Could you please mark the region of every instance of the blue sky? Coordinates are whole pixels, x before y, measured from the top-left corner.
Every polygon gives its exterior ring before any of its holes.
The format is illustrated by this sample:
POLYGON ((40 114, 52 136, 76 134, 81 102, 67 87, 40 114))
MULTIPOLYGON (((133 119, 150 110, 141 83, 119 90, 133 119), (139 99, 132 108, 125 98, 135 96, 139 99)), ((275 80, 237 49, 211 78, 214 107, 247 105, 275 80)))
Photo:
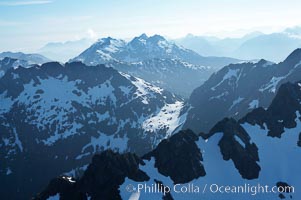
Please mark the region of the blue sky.
POLYGON ((297 0, 185 0, 0 0, 0 51, 4 51, 8 50, 15 51, 33 51, 38 48, 49 42, 73 40, 88 37, 95 38, 109 36, 120 38, 128 38, 145 33, 151 35, 157 33, 172 38, 184 36, 189 33, 197 35, 212 35, 222 37, 230 36, 235 37, 256 30, 268 33, 282 30, 287 27, 301 25, 301 1, 297 0))

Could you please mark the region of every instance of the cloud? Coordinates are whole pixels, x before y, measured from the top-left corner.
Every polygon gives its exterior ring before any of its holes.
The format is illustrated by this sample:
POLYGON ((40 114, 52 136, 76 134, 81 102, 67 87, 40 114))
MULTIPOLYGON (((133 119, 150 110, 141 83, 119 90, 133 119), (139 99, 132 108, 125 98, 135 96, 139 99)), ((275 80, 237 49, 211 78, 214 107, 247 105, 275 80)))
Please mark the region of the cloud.
POLYGON ((94 39, 98 38, 97 37, 97 33, 92 29, 88 29, 87 34, 88 32, 89 38, 94 39))
POLYGON ((30 1, 26 0, 24 1, 8 1, 0 2, 0 6, 20 6, 33 5, 48 4, 54 2, 51 0, 32 0, 30 1))

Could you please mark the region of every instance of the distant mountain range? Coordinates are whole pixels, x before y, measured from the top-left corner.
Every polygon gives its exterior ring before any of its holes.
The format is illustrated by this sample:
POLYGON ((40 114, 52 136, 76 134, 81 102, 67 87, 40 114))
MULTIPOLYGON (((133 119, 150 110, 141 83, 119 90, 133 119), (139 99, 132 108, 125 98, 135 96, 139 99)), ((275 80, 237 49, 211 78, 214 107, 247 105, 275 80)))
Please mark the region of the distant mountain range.
POLYGON ((38 54, 26 54, 19 52, 2 52, 4 53, 0 53, 0 79, 6 72, 6 71, 10 69, 11 68, 16 68, 20 66, 27 68, 32 66, 33 65, 38 64, 42 64, 50 61, 50 59, 38 54))
POLYGON ((20 66, 26 67, 30 67, 31 65, 27 62, 29 61, 15 59, 7 57, 6 57, 1 60, 0 61, 0 79, 6 72, 6 71, 12 68, 16 68, 20 66))
POLYGON ((54 42, 48 43, 44 46, 41 48, 37 50, 37 52, 50 58, 53 60, 63 62, 67 62, 69 59, 74 57, 78 55, 83 51, 93 44, 94 40, 85 38, 85 39, 76 40, 74 41, 58 42, 54 42))
POLYGON ((4 52, 0 53, 0 59, 4 59, 6 57, 12 58, 14 59, 23 60, 28 62, 28 64, 42 64, 48 62, 52 61, 51 60, 42 55, 38 54, 27 54, 20 52, 4 52))
POLYGON ((185 107, 183 100, 164 90, 148 83, 143 80, 117 71, 104 65, 92 66, 86 66, 82 63, 76 62, 64 65, 55 62, 52 62, 29 68, 10 68, 0 80, 0 95, 1 99, 0 116, 0 130, 1 134, 0 147, 0 158, 1 162, 0 169, 0 181, 6 183, 6 187, 0 187, 1 199, 28 199, 36 191, 41 190, 50 178, 66 172, 73 174, 84 168, 89 162, 93 155, 106 149, 111 149, 121 152, 134 152, 140 156, 152 149, 163 139, 171 135, 175 129, 179 128, 185 120, 186 115, 180 116, 180 114, 185 107))
POLYGON ((219 68, 227 64, 239 61, 231 58, 209 57, 204 57, 191 50, 186 49, 171 42, 167 40, 163 37, 159 35, 156 35, 149 37, 145 34, 143 34, 138 37, 136 37, 129 42, 125 42, 124 40, 116 39, 110 37, 101 39, 99 40, 86 50, 84 51, 78 56, 70 61, 80 61, 88 65, 92 65, 103 64, 107 63, 111 61, 118 61, 131 63, 143 61, 153 59, 178 59, 189 63, 198 65, 209 66, 219 68))
POLYGON ((192 200, 203 199, 228 200, 239 199, 284 199, 301 199, 301 192, 296 188, 301 185, 301 180, 295 176, 301 171, 299 167, 301 148, 301 81, 294 83, 287 83, 280 86, 278 92, 270 105, 267 109, 257 108, 238 121, 230 118, 226 118, 219 122, 206 134, 202 133, 198 134, 188 130, 180 132, 161 142, 155 149, 141 157, 131 153, 119 154, 108 150, 94 156, 91 162, 82 176, 76 178, 68 176, 63 176, 53 179, 48 186, 34 199, 38 200, 51 198, 70 199, 143 199, 150 200, 157 199, 192 200))
POLYGON ((194 131, 209 131, 212 126, 218 121, 225 117, 232 117, 239 119, 252 109, 260 107, 267 108, 276 94, 281 84, 288 82, 294 82, 300 80, 301 70, 301 49, 298 49, 293 52, 282 62, 278 64, 275 64, 265 60, 261 60, 258 62, 253 62, 237 64, 230 64, 214 74, 202 85, 198 88, 194 90, 190 97, 189 101, 191 108, 188 114, 187 120, 184 127, 192 129, 194 131))
POLYGON ((155 35, 150 37, 144 34, 128 42, 110 37, 101 39, 84 51, 78 56, 69 61, 80 61, 88 65, 106 64, 120 71, 145 79, 145 80, 165 89, 170 90, 177 94, 187 98, 194 88, 195 88, 204 82, 213 72, 230 63, 237 63, 239 60, 223 57, 203 57, 191 50, 186 49, 171 42, 159 35, 155 35))
POLYGON ((191 34, 187 35, 186 37, 175 40, 176 43, 194 51, 202 55, 211 56, 222 56, 231 57, 244 60, 263 59, 272 61, 277 62, 284 60, 287 55, 294 50, 301 47, 301 27, 296 27, 287 29, 282 32, 269 34, 264 34, 259 32, 255 32, 247 35, 241 38, 229 38, 221 39, 213 37, 199 36, 195 36, 191 34))

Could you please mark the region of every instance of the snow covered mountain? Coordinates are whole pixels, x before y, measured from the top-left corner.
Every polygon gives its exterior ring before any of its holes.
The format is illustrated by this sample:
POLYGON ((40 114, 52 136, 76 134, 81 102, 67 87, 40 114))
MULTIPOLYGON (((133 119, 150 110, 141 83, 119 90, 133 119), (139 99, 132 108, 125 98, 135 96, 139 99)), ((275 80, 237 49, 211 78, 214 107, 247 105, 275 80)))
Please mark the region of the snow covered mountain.
POLYGON ((185 116, 179 116, 184 106, 183 101, 172 94, 148 83, 141 79, 133 77, 102 65, 91 67, 78 62, 62 65, 55 62, 51 62, 29 68, 18 67, 9 69, 0 80, 0 130, 1 134, 0 147, 1 154, 0 177, 1 183, 6 183, 0 187, 1 199, 21 199, 28 198, 41 189, 51 177, 67 172, 74 174, 86 167, 93 154, 109 148, 121 152, 131 151, 141 155, 151 150, 164 138, 171 135, 173 131, 183 123, 185 116))
POLYGON ((191 64, 180 60, 174 59, 152 59, 134 63, 118 62, 113 62, 106 65, 112 67, 119 71, 130 74, 136 77, 139 77, 151 83, 188 99, 194 89, 207 80, 214 71, 214 69, 210 67, 203 67, 205 66, 191 64))
POLYGON ((2 52, 4 53, 0 53, 0 79, 5 74, 8 69, 12 68, 16 68, 20 66, 27 68, 37 64, 42 64, 50 61, 49 59, 41 55, 37 54, 26 54, 19 52, 15 53, 11 52, 2 52))
POLYGON ((0 59, 5 59, 3 58, 7 57, 15 59, 27 61, 30 64, 42 64, 48 62, 52 61, 51 60, 39 54, 27 54, 20 52, 4 52, 0 53, 0 59))
POLYGON ((278 64, 274 64, 264 60, 254 63, 230 64, 211 76, 203 85, 193 91, 188 102, 191 104, 191 108, 188 114, 184 128, 190 128, 194 131, 207 131, 218 121, 225 117, 229 117, 230 116, 238 119, 243 116, 252 109, 259 107, 267 108, 276 94, 278 89, 281 84, 289 81, 294 82, 300 80, 301 70, 301 49, 297 49, 288 56, 286 60, 278 64))
POLYGON ((1 60, 0 58, 0 79, 6 72, 6 71, 10 69, 11 68, 16 68, 20 66, 27 67, 25 68, 33 66, 27 62, 29 61, 15 59, 7 57, 6 57, 1 60))
POLYGON ((101 39, 95 43, 89 48, 70 61, 81 61, 88 65, 95 65, 100 64, 107 63, 111 61, 118 61, 131 63, 134 62, 138 62, 153 59, 178 59, 189 63, 198 65, 209 66, 219 68, 228 64, 238 62, 238 60, 230 58, 216 57, 203 57, 191 50, 178 46, 172 42, 168 41, 163 37, 159 35, 156 35, 149 37, 143 33, 141 36, 135 38, 129 42, 125 42, 124 40, 115 39, 110 37, 101 39))
POLYGON ((144 34, 135 38, 129 42, 108 37, 101 39, 71 61, 80 61, 88 65, 95 65, 103 63, 118 70, 141 78, 155 85, 171 91, 186 98, 188 98, 192 91, 206 80, 207 80, 212 73, 218 69, 230 63, 237 63, 238 60, 229 58, 207 57, 203 57, 192 51, 178 46, 162 37, 163 36, 156 35, 149 37, 144 34))
POLYGON ((93 200, 104 199, 144 199, 172 199, 176 200, 195 199, 226 200, 243 199, 247 200, 260 199, 272 200, 281 199, 301 199, 301 193, 298 188, 301 184, 301 180, 297 177, 300 172, 301 155, 301 81, 283 84, 279 89, 277 94, 268 108, 257 108, 238 121, 230 118, 226 118, 218 123, 206 134, 202 133, 196 134, 189 130, 180 132, 163 141, 152 151, 141 157, 130 153, 122 154, 115 153, 109 150, 94 156, 84 174, 76 179, 67 176, 63 176, 53 179, 45 190, 36 196, 35 200, 48 199, 89 199, 93 200))

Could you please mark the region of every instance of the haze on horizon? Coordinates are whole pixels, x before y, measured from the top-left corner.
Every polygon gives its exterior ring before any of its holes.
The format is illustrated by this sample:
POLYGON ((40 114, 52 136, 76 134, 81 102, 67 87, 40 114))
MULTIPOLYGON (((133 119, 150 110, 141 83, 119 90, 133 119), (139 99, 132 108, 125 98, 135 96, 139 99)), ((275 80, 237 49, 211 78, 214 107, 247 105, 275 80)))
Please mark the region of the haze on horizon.
POLYGON ((249 1, 245 0, 234 0, 230 2, 226 0, 188 0, 184 1, 178 0, 143 0, 145 1, 133 0, 129 1, 123 0, 91 0, 87 1, 57 0, 11 0, 9 1, 0 1, 0 51, 19 51, 30 52, 42 47, 49 42, 60 42, 88 38, 94 39, 102 37, 110 36, 118 38, 130 38, 145 33, 149 35, 160 34, 170 38, 179 38, 191 33, 195 35, 207 35, 221 37, 238 37, 254 31, 259 31, 265 33, 277 32, 289 27, 301 25, 301 13, 299 9, 301 6, 301 2, 296 0, 279 1, 271 0, 262 1, 258 0, 249 1))

